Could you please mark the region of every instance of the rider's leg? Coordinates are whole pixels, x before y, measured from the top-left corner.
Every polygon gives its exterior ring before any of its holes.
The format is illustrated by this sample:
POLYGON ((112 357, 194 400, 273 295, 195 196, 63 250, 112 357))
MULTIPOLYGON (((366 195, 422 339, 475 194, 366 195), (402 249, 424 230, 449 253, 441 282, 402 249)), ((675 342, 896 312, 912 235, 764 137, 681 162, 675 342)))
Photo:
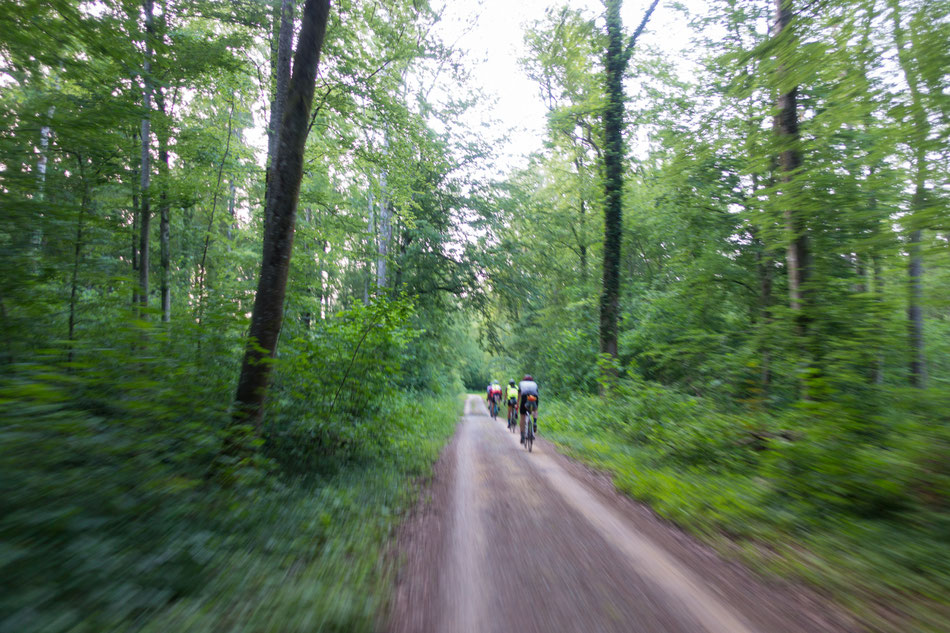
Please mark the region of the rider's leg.
POLYGON ((522 444, 525 437, 525 422, 526 412, 523 406, 520 406, 519 424, 520 434, 522 444))

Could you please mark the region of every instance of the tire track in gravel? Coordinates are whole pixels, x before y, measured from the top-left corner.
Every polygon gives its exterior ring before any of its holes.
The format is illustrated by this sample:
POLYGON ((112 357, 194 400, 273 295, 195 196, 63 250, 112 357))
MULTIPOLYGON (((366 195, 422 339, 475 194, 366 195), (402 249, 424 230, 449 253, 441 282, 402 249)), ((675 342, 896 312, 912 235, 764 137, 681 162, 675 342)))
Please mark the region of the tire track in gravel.
POLYGON ((388 628, 396 633, 482 633, 586 631, 594 632, 683 633, 807 633, 845 630, 833 622, 814 628, 824 617, 790 618, 789 609, 768 607, 769 600, 793 604, 794 596, 745 579, 762 600, 728 600, 727 591, 697 574, 697 567, 688 565, 640 530, 630 516, 561 465, 563 461, 546 442, 537 442, 533 453, 523 451, 517 436, 506 431, 504 419, 491 420, 480 397, 470 396, 456 435, 437 466, 431 505, 422 507, 405 525, 399 541, 408 558, 398 580, 388 628))

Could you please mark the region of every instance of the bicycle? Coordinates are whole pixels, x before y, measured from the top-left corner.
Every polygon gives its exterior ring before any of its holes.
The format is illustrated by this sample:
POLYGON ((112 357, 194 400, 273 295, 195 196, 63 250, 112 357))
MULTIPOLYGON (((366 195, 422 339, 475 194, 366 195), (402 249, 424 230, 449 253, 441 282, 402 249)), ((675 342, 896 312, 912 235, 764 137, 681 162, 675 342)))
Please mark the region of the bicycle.
POLYGON ((511 433, 516 433, 518 424, 517 415, 516 402, 515 398, 508 401, 508 428, 511 433))
POLYGON ((498 407, 498 403, 497 398, 493 397, 491 402, 490 413, 493 420, 497 420, 498 407))
POLYGON ((535 437, 533 429, 532 418, 529 411, 524 414, 525 420, 525 439, 524 444, 525 448, 528 452, 532 452, 532 448, 535 437))
POLYGON ((525 440, 524 444, 527 451, 532 452, 533 441, 535 440, 534 425, 532 419, 532 412, 536 411, 536 403, 529 400, 525 404, 525 412, 524 416, 525 428, 525 440))

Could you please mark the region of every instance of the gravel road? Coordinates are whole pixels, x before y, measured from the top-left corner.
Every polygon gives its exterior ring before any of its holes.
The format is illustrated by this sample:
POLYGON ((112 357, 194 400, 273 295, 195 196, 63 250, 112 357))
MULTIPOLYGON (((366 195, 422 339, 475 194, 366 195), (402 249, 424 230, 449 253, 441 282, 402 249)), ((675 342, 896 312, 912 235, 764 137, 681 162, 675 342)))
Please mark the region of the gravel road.
POLYGON ((859 630, 818 597, 797 586, 764 582, 735 564, 720 560, 714 553, 656 517, 642 506, 616 493, 604 479, 557 454, 550 443, 539 441, 530 455, 520 445, 517 436, 506 431, 504 419, 491 420, 480 397, 470 396, 456 434, 437 465, 432 486, 397 538, 401 564, 387 626, 394 633, 620 632, 671 633, 812 633, 859 630))

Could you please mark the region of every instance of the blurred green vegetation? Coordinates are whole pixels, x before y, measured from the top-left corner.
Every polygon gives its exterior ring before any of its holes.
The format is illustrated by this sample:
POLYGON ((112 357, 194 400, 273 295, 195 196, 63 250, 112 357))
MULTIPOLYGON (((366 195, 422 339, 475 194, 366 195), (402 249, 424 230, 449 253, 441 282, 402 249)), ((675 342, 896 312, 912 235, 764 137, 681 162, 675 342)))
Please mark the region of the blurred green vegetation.
POLYGON ((950 130, 947 0, 844 0, 759 3, 711 0, 701 7, 661 6, 694 36, 681 55, 659 54, 645 38, 638 39, 627 79, 617 353, 606 355, 603 307, 607 304, 605 254, 606 152, 610 151, 603 125, 605 86, 603 15, 568 5, 551 9, 527 27, 525 67, 547 109, 545 145, 499 187, 500 228, 486 242, 493 302, 481 329, 496 351, 487 365, 498 373, 532 372, 542 391, 539 431, 580 459, 612 473, 617 488, 647 503, 663 516, 766 571, 805 579, 853 609, 874 631, 946 631, 950 616, 950 364, 950 252, 947 233, 950 130), (779 30, 778 7, 792 18, 779 30))
MULTIPOLYGON (((58 364, 20 365, 0 383, 0 627, 5 631, 370 631, 388 588, 383 547, 456 422, 460 408, 457 396, 412 395, 380 377, 393 367, 374 363, 378 376, 365 375, 355 387, 341 389, 339 409, 331 409, 318 397, 342 386, 332 370, 301 387, 297 355, 277 364, 274 413, 257 452, 241 458, 227 457, 221 444, 230 421, 226 410, 232 384, 207 364, 174 364, 160 358, 134 365, 115 365, 116 349, 96 351, 101 361, 78 360, 65 370, 58 364)), ((348 354, 330 354, 315 336, 293 343, 313 353, 320 352, 328 365, 349 363, 348 354)), ((378 345, 405 348, 398 337, 379 337, 378 345)), ((347 314, 334 320, 346 329, 347 314)))
POLYGON ((946 500, 950 497, 950 466, 945 457, 950 451, 949 401, 946 393, 893 390, 894 401, 915 400, 867 428, 847 424, 850 412, 831 405, 810 404, 775 413, 730 409, 658 384, 631 377, 623 380, 609 398, 586 396, 548 403, 543 414, 543 434, 572 456, 611 474, 617 489, 650 505, 658 514, 766 573, 800 578, 830 593, 875 630, 945 631, 950 583, 950 522, 946 500), (886 620, 898 613, 901 622, 887 629, 886 620))
POLYGON ((230 413, 261 265, 266 164, 274 158, 260 148, 275 97, 281 5, 303 8, 300 2, 139 2, 58 0, 0 4, 0 271, 0 632, 205 631, 371 631, 389 587, 383 547, 457 420, 462 379, 478 369, 480 350, 452 351, 473 330, 470 306, 478 303, 477 258, 459 240, 467 216, 486 199, 460 167, 483 157, 486 144, 458 121, 472 102, 455 49, 443 45, 432 26, 441 16, 424 2, 333 8, 321 54, 319 97, 310 122, 285 302, 268 308, 284 315, 261 427, 237 427, 230 413), (458 101, 431 103, 422 88, 437 76, 458 101), (422 80, 407 88, 407 74, 422 80))

